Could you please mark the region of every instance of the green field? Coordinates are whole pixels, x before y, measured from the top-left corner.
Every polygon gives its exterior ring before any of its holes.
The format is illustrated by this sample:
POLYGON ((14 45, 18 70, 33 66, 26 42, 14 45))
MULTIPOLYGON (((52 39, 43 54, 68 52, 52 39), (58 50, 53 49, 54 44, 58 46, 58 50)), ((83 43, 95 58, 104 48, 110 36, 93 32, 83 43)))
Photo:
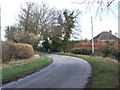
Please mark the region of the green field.
POLYGON ((46 56, 40 55, 40 59, 39 59, 36 61, 31 62, 27 64, 20 65, 16 65, 11 67, 4 68, 2 71, 2 82, 5 83, 9 81, 19 79, 17 78, 24 77, 26 75, 30 74, 41 69, 42 68, 46 66, 52 62, 52 59, 46 56))

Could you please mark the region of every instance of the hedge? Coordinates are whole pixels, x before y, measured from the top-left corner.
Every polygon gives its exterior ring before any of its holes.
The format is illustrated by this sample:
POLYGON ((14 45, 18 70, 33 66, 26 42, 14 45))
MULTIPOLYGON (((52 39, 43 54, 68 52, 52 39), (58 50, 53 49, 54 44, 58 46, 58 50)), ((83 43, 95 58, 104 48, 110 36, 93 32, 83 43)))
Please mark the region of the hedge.
MULTIPOLYGON (((109 57, 117 60, 120 61, 120 49, 117 48, 113 46, 103 46, 105 47, 95 48, 95 52, 94 55, 98 56, 109 57)), ((88 55, 92 55, 92 49, 89 47, 85 48, 73 48, 70 52, 70 53, 77 54, 88 55)))
POLYGON ((86 48, 75 48, 71 50, 71 53, 76 54, 89 55, 92 53, 92 49, 88 47, 86 48))
POLYGON ((32 46, 28 44, 17 43, 7 42, 2 42, 2 62, 10 61, 12 59, 21 59, 28 58, 34 55, 34 51, 32 46))

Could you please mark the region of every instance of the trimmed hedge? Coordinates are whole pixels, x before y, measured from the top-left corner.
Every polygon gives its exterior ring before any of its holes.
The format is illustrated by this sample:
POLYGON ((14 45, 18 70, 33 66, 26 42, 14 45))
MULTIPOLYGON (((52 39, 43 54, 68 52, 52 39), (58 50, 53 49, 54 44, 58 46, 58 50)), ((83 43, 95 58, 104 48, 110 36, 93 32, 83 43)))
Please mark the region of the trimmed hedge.
POLYGON ((71 50, 71 53, 76 54, 89 55, 92 53, 92 49, 88 47, 89 48, 75 48, 71 50))
POLYGON ((34 55, 34 51, 32 46, 28 44, 16 43, 6 42, 2 42, 2 60, 3 62, 10 61, 12 59, 21 59, 28 58, 34 55))
POLYGON ((2 62, 10 61, 10 60, 12 57, 12 49, 11 46, 12 48, 12 43, 6 42, 2 42, 2 62))
MULTIPOLYGON (((113 46, 109 46, 108 44, 108 46, 97 48, 95 48, 95 51, 94 55, 98 56, 109 57, 114 59, 118 59, 116 60, 120 61, 120 49, 117 48, 113 46)), ((85 48, 75 48, 71 50, 71 53, 75 54, 88 55, 92 55, 92 49, 89 47, 85 48)))

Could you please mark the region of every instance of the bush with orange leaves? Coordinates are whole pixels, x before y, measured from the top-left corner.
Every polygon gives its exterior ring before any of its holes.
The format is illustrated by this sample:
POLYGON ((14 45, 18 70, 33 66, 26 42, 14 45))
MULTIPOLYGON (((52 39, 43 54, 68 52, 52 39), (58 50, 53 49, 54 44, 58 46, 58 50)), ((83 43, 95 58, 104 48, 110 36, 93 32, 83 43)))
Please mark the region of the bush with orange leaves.
MULTIPOLYGON (((80 42, 75 44, 71 47, 74 48, 83 48, 92 47, 92 42, 80 42)), ((94 47, 97 48, 103 47, 107 46, 107 43, 105 42, 94 42, 94 47)), ((115 46, 113 47, 120 48, 120 43, 110 43, 115 46)))
MULTIPOLYGON (((120 55, 120 44, 117 44, 116 42, 116 44, 108 42, 95 42, 94 44, 95 48, 95 52, 94 55, 106 57, 110 57, 120 61, 120 57, 119 59, 120 55)), ((92 49, 92 43, 90 42, 81 42, 74 44, 71 49, 70 47, 68 52, 70 52, 76 54, 81 54, 88 55, 92 54, 91 50, 92 51, 91 47, 92 49)))
MULTIPOLYGON (((76 44, 75 43, 74 47, 79 48, 81 48, 92 47, 92 43, 90 42, 80 42, 76 44)), ((97 47, 102 47, 106 46, 106 43, 99 42, 95 42, 97 43, 94 43, 94 45, 97 49, 97 47)))
MULTIPOLYGON (((80 42, 75 44, 71 46, 71 45, 67 48, 66 49, 68 53, 70 51, 74 48, 87 48, 92 47, 92 43, 91 42, 87 42, 81 41, 80 42)), ((106 46, 106 43, 96 42, 98 43, 94 43, 95 48, 98 48, 106 46)))
POLYGON ((2 61, 5 62, 10 61, 12 59, 21 59, 28 58, 34 55, 34 51, 32 46, 28 44, 17 43, 7 42, 2 42, 2 61))

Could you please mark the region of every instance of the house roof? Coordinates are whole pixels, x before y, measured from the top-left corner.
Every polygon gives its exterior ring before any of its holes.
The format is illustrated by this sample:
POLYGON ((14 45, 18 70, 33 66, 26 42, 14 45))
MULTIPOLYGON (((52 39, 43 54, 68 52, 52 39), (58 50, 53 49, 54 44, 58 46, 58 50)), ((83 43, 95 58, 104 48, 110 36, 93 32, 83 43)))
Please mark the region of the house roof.
POLYGON ((118 40, 118 38, 111 33, 109 32, 103 32, 97 35, 97 36, 92 39, 97 40, 106 40, 104 41, 111 40, 118 40))

